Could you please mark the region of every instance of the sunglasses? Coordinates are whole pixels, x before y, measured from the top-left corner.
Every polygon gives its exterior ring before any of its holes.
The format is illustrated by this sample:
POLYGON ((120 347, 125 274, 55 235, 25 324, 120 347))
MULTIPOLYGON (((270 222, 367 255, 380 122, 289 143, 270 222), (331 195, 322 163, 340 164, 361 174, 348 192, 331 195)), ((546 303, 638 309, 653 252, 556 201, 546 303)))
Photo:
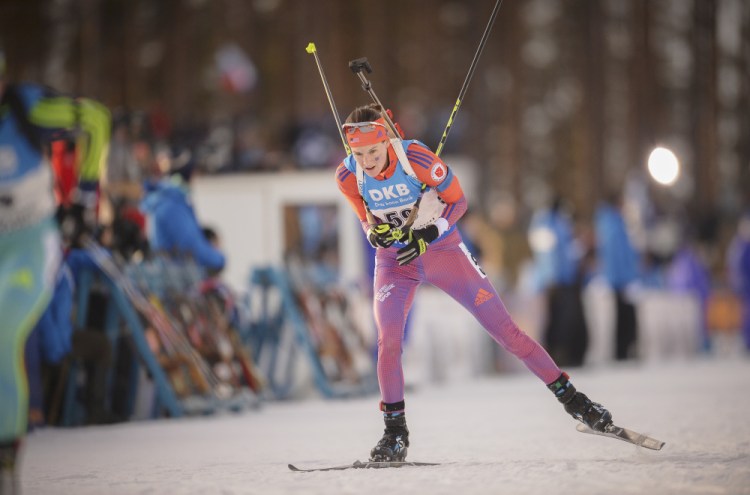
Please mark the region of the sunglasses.
POLYGON ((368 133, 373 132, 379 129, 386 129, 384 125, 378 122, 361 122, 357 123, 347 123, 342 126, 349 134, 353 134, 358 131, 362 133, 368 133))

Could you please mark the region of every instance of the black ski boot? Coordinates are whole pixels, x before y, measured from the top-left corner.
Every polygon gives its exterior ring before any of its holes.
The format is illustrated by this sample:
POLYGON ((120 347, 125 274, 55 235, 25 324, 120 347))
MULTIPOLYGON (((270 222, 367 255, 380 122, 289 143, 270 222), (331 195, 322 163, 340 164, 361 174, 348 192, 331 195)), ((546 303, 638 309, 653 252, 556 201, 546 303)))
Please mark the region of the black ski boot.
POLYGON ((377 444, 371 451, 370 456, 370 461, 388 462, 399 461, 405 461, 409 444, 409 433, 403 411, 404 407, 404 401, 398 403, 390 404, 381 403, 381 408, 384 412, 385 430, 383 436, 377 444), (399 408, 400 412, 391 412, 399 408))
POLYGON ((564 406, 565 410, 574 418, 594 430, 602 432, 606 430, 608 426, 612 424, 612 416, 610 412, 600 404, 592 401, 584 394, 577 391, 569 380, 569 376, 564 372, 560 377, 547 386, 564 406))
POLYGON ((0 443, 0 495, 12 495, 20 493, 18 474, 17 458, 20 441, 9 443, 0 443))

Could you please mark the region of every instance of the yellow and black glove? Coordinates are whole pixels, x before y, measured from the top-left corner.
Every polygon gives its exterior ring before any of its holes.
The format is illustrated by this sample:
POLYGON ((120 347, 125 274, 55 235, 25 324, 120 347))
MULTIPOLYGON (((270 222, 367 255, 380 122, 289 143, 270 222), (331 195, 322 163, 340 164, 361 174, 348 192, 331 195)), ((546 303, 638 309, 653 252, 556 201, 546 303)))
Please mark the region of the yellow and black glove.
POLYGON ((373 248, 388 248, 398 239, 392 235, 396 230, 392 224, 387 223, 370 226, 367 232, 367 239, 373 248))
POLYGON ((398 250, 396 259, 400 265, 405 265, 409 263, 426 252, 427 246, 432 242, 439 237, 439 228, 435 225, 430 225, 422 229, 410 230, 405 240, 406 246, 398 250))

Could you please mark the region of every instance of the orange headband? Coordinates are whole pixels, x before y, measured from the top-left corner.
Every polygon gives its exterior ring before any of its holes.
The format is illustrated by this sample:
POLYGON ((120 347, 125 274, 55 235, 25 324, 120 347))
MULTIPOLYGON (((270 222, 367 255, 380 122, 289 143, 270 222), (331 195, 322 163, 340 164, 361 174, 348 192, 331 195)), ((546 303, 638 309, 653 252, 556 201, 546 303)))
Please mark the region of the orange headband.
POLYGON ((384 119, 381 118, 373 122, 348 123, 343 125, 343 129, 348 143, 350 147, 358 147, 374 145, 388 139, 384 119))

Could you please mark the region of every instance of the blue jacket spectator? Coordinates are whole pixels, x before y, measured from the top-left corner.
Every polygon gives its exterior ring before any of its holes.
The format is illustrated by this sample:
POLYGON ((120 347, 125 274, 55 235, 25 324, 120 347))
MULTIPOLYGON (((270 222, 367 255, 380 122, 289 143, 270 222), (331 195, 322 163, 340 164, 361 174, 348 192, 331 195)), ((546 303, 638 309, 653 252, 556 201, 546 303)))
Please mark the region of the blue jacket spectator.
POLYGON ((572 225, 568 215, 556 204, 549 208, 535 213, 531 221, 529 232, 529 241, 534 257, 534 274, 535 288, 541 290, 554 285, 570 286, 578 281, 578 272, 580 260, 580 249, 574 238, 572 225))
POLYGON ((562 207, 562 198, 556 198, 549 208, 537 212, 532 219, 529 231, 529 242, 534 255, 534 284, 536 289, 545 291, 547 304, 546 321, 542 342, 552 358, 561 366, 582 366, 588 344, 588 327, 585 318, 581 293, 579 266, 581 262, 581 249, 574 236, 573 227, 569 217, 562 207))
POLYGON ((225 256, 206 239, 198 222, 190 199, 188 182, 185 173, 175 173, 155 183, 147 184, 145 196, 141 203, 141 209, 147 217, 147 238, 152 250, 180 254, 190 254, 198 264, 209 270, 222 270, 225 264, 225 256))
POLYGON ((607 203, 603 203, 597 209, 595 216, 595 226, 597 241, 597 253, 602 273, 611 286, 615 289, 624 289, 627 285, 636 280, 638 271, 638 256, 629 238, 623 217, 615 207, 607 203))
POLYGON ((626 289, 629 284, 636 281, 638 274, 638 256, 630 241, 624 220, 620 212, 615 206, 616 202, 611 199, 598 205, 595 215, 595 224, 597 255, 601 272, 614 292, 616 308, 615 325, 615 357, 618 361, 636 357, 637 351, 637 315, 635 306, 626 295, 626 289))

